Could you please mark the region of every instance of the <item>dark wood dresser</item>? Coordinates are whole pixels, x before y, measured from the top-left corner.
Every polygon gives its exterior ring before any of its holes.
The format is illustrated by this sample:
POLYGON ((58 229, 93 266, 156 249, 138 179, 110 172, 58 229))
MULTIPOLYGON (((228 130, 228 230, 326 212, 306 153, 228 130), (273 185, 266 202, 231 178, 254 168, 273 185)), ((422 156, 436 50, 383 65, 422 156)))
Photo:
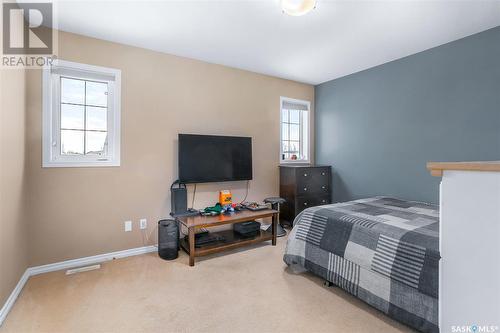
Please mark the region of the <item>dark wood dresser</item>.
POLYGON ((286 203, 281 205, 280 219, 292 224, 295 217, 303 210, 310 207, 327 204, 331 203, 332 198, 331 179, 331 166, 317 165, 282 165, 280 168, 280 197, 286 199, 286 203))

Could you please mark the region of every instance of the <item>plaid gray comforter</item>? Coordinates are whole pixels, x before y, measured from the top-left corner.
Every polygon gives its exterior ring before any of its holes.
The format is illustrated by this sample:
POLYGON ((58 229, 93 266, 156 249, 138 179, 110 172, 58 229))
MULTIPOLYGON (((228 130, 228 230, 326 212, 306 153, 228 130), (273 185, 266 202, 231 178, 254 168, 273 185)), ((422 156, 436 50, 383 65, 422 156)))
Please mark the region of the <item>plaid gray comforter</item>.
POLYGON ((310 208, 302 212, 295 220, 293 229, 288 241, 284 259, 287 264, 308 270, 335 284, 399 321, 424 332, 437 332, 438 308, 438 277, 439 249, 438 210, 436 206, 424 203, 406 201, 384 197, 378 197, 310 208))

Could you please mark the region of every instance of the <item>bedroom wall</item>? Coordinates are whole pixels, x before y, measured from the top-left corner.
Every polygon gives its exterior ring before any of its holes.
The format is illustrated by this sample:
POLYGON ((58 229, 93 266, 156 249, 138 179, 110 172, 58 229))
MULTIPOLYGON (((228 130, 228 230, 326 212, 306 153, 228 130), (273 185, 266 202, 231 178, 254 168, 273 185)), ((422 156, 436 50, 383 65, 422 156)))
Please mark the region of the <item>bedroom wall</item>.
POLYGON ((318 163, 331 164, 334 172, 333 183, 333 197, 336 202, 377 195, 390 195, 403 198, 437 203, 440 177, 431 177, 425 166, 428 161, 500 160, 500 26, 493 29, 428 50, 417 54, 316 86, 316 159, 318 163))
MULTIPOLYGON (((122 111, 121 166, 113 168, 41 168, 41 107, 41 71, 30 71, 28 83, 28 170, 30 182, 29 198, 32 223, 29 229, 32 266, 137 247, 144 245, 143 236, 138 229, 138 219, 148 218, 148 233, 152 233, 150 244, 154 243, 156 234, 154 228, 159 219, 167 216, 170 211, 169 187, 177 177, 177 133, 192 133, 249 136, 253 137, 254 178, 250 183, 249 200, 261 200, 265 197, 278 194, 280 95, 314 101, 314 86, 207 63, 68 33, 59 32, 59 55, 60 59, 122 69, 122 111), (133 231, 125 234, 123 224, 125 220, 133 220, 133 231)), ((201 208, 215 203, 218 199, 217 190, 232 189, 235 200, 242 200, 245 192, 245 182, 198 185, 195 207, 201 208)), ((192 186, 187 199, 191 202, 192 186)))
POLYGON ((25 71, 20 69, 0 70, 0 187, 0 308, 2 307, 28 266, 27 228, 26 204, 25 143, 25 71))

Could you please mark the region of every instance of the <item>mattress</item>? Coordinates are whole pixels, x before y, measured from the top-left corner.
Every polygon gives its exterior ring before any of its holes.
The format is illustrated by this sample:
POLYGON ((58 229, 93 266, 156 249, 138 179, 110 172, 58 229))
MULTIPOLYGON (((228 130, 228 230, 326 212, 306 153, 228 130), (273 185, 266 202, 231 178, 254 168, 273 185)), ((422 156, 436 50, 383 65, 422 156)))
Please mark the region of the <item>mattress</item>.
POLYGON ((438 276, 439 252, 438 207, 430 204, 402 200, 386 197, 376 197, 343 203, 314 207, 304 211, 294 220, 294 227, 289 237, 283 261, 295 268, 302 267, 332 282, 393 318, 423 332, 438 332, 437 322, 438 310, 438 276))

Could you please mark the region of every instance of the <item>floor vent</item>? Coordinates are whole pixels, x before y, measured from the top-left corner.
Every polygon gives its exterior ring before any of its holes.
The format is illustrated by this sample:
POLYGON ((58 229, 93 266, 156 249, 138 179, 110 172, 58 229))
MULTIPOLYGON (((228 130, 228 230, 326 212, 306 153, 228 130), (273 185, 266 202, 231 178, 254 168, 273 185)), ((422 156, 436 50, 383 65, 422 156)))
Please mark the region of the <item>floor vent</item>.
POLYGON ((67 270, 65 275, 69 275, 84 272, 92 270, 100 269, 101 267, 100 263, 95 265, 93 265, 76 268, 67 270))

